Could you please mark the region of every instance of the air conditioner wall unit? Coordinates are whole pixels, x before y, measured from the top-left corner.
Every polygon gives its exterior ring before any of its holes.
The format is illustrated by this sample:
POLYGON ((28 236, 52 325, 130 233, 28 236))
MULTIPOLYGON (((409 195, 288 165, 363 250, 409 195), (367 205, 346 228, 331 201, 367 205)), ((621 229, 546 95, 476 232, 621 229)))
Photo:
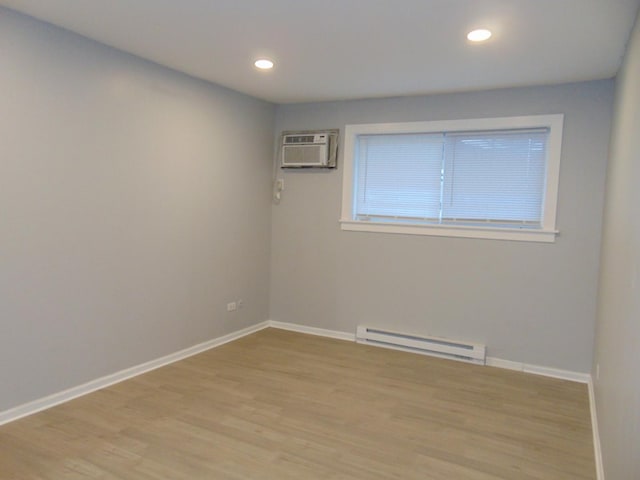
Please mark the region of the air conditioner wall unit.
POLYGON ((311 167, 320 168, 336 168, 337 131, 323 131, 321 132, 308 132, 292 133, 286 132, 282 134, 281 157, 281 168, 307 168, 311 167))

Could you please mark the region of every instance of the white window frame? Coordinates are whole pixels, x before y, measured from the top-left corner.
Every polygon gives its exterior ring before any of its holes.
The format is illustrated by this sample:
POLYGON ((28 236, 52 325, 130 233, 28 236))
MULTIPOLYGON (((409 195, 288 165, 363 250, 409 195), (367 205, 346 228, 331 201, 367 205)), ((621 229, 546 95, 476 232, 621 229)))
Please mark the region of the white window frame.
POLYGON ((345 142, 341 223, 341 229, 349 231, 388 233, 493 239, 553 243, 558 233, 556 229, 556 215, 564 116, 560 114, 544 115, 436 121, 397 123, 357 124, 345 126, 345 142), (546 176, 542 228, 538 229, 524 228, 505 228, 494 226, 475 226, 403 223, 386 223, 358 220, 354 218, 354 169, 356 142, 358 135, 375 134, 434 133, 518 129, 528 129, 531 128, 549 128, 547 147, 546 176))

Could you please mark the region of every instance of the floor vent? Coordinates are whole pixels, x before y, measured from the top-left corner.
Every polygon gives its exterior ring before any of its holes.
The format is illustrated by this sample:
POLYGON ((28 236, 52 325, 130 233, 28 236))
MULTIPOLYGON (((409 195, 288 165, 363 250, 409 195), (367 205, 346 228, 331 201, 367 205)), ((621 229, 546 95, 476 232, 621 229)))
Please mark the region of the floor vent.
POLYGON ((356 341, 360 343, 369 344, 389 348, 445 358, 485 365, 485 345, 454 341, 447 339, 414 335, 383 330, 364 326, 357 326, 356 341))

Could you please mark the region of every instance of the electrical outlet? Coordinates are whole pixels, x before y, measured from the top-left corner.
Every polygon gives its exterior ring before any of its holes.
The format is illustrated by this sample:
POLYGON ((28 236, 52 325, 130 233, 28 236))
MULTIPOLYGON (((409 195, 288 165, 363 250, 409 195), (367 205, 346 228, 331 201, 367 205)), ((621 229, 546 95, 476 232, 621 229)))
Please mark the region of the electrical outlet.
POLYGON ((284 179, 278 179, 274 182, 274 186, 273 197, 275 202, 278 203, 280 202, 284 188, 284 179))
POLYGON ((235 302, 231 302, 227 304, 227 311, 229 312, 237 310, 237 303, 235 302))
POLYGON ((236 305, 237 303, 237 308, 240 309, 244 306, 244 303, 242 299, 238 299, 240 300, 237 300, 236 305))

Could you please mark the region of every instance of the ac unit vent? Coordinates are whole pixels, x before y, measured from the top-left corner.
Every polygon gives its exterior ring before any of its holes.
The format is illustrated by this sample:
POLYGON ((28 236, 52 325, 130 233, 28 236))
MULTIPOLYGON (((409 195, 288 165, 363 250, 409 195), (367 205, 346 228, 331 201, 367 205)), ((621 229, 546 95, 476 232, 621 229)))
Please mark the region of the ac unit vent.
POLYGON ((314 143, 315 136, 313 135, 288 135, 286 136, 285 137, 285 144, 305 144, 314 143))

